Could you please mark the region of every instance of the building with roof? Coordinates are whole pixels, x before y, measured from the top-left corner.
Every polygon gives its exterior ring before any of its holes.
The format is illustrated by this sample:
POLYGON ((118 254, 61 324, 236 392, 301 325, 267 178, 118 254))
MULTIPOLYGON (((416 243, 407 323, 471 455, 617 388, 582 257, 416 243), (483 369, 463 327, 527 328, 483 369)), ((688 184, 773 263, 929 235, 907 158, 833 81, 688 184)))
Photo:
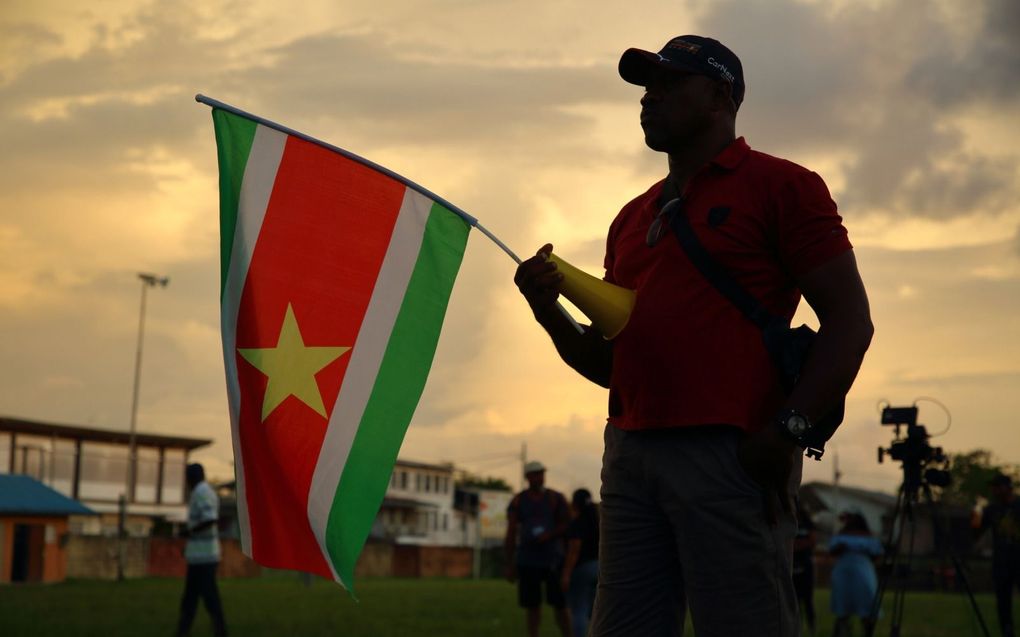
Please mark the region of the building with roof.
POLYGON ((125 498, 125 529, 130 536, 148 536, 155 525, 161 521, 178 522, 187 519, 187 497, 184 476, 185 467, 192 452, 210 444, 212 440, 139 432, 135 434, 137 468, 133 484, 128 484, 130 436, 128 432, 56 423, 50 423, 0 416, 0 474, 29 476, 67 497, 82 503, 99 515, 71 516, 70 532, 77 535, 117 535, 120 497, 125 498))
POLYGON ((26 475, 0 475, 0 583, 17 582, 58 582, 65 578, 67 570, 66 542, 70 516, 95 516, 91 509, 26 475))
POLYGON ((388 489, 371 532, 371 538, 378 540, 391 540, 399 544, 411 544, 441 546, 461 546, 473 544, 474 528, 468 528, 470 520, 454 508, 454 495, 455 491, 454 468, 452 464, 431 464, 397 459, 395 464, 388 489))
POLYGON ((839 514, 848 511, 853 511, 861 514, 874 534, 886 537, 896 505, 897 497, 888 493, 849 486, 818 482, 809 482, 802 485, 800 491, 800 499, 818 528, 820 537, 826 540, 839 529, 839 514))

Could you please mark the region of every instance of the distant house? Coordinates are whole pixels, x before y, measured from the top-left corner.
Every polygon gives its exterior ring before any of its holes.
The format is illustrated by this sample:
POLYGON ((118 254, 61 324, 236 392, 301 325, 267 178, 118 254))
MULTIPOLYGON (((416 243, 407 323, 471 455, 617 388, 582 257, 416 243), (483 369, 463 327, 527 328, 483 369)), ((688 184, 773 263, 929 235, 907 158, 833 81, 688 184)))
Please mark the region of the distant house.
MULTIPOLYGON (((886 543, 896 515, 897 496, 889 493, 811 481, 801 487, 800 497, 819 530, 819 546, 825 546, 832 534, 839 529, 838 515, 851 508, 860 511, 866 519, 873 534, 886 543)), ((912 506, 913 529, 908 522, 900 537, 900 551, 906 553, 912 549, 914 555, 944 554, 950 548, 958 555, 967 555, 974 545, 974 538, 970 528, 970 508, 939 503, 934 508, 936 516, 933 524, 932 509, 921 494, 912 506)), ((895 521, 897 535, 900 526, 908 519, 904 512, 895 521)))
POLYGON ((474 544, 474 529, 472 519, 454 508, 454 468, 452 464, 431 464, 397 459, 386 494, 369 537, 374 540, 388 540, 400 544, 410 544, 436 546, 465 546, 474 544))
POLYGON ((184 521, 187 513, 184 473, 190 452, 210 444, 211 440, 138 432, 135 437, 137 465, 134 484, 127 484, 130 436, 126 429, 119 431, 6 417, 0 417, 0 474, 27 475, 68 497, 83 503, 100 515, 84 517, 72 516, 69 529, 76 535, 113 535, 117 534, 119 497, 126 497, 126 530, 129 536, 145 537, 159 520, 184 521))
POLYGON ((885 537, 896 505, 896 496, 888 493, 847 486, 838 486, 828 483, 810 482, 801 486, 800 493, 801 501, 818 528, 820 539, 827 542, 829 537, 839 530, 839 514, 848 510, 857 510, 863 515, 873 534, 885 537))
POLYGON ((65 548, 70 516, 93 516, 95 512, 78 502, 63 495, 33 478, 22 475, 0 475, 0 583, 15 582, 57 582, 65 579, 67 567, 65 548))

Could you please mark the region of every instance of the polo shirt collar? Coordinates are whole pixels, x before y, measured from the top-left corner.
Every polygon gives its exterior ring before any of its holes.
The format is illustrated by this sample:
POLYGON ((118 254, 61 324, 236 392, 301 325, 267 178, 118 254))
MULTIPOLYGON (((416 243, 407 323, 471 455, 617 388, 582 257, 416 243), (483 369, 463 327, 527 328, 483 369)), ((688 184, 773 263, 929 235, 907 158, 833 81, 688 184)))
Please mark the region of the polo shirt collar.
POLYGON ((719 153, 710 163, 725 170, 733 170, 739 165, 749 152, 750 148, 742 136, 736 139, 719 153))

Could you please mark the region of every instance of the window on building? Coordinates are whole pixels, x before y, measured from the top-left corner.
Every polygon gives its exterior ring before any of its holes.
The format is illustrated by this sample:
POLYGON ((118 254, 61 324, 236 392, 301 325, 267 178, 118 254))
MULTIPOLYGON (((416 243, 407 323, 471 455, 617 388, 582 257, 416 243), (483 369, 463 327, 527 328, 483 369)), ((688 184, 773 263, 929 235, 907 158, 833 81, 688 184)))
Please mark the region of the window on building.
POLYGON ((447 532, 448 528, 448 513, 444 512, 443 514, 442 523, 442 530, 447 532))
MULTIPOLYGON (((65 495, 71 496, 73 488, 75 453, 75 444, 73 440, 57 439, 54 443, 52 470, 52 487, 65 495)), ((4 465, 0 461, 0 470, 5 469, 4 465)))
POLYGON ((400 479, 400 488, 404 490, 408 489, 408 476, 407 471, 401 471, 400 474, 401 478, 400 479))
POLYGON ((135 496, 137 502, 156 503, 156 493, 160 466, 159 461, 159 448, 138 446, 136 450, 137 456, 137 470, 135 496))
POLYGON ((178 449, 166 449, 164 453, 164 471, 162 487, 162 503, 167 504, 185 503, 184 473, 185 469, 185 451, 178 449))
POLYGON ((425 478, 425 492, 430 492, 431 490, 432 475, 426 475, 425 478))
MULTIPOLYGON (((50 484, 52 465, 52 440, 46 437, 20 434, 16 438, 16 447, 14 451, 14 473, 27 475, 46 484, 50 484)), ((8 458, 8 464, 2 468, 6 472, 10 462, 8 458)))
POLYGON ((14 434, 10 433, 0 433, 0 473, 7 473, 10 467, 11 453, 11 441, 14 434))
POLYGON ((125 491, 128 467, 128 449, 126 445, 115 445, 86 441, 82 443, 81 476, 79 498, 116 501, 125 491))
POLYGON ((415 476, 415 491, 419 493, 422 489, 422 478, 421 474, 416 473, 415 476))

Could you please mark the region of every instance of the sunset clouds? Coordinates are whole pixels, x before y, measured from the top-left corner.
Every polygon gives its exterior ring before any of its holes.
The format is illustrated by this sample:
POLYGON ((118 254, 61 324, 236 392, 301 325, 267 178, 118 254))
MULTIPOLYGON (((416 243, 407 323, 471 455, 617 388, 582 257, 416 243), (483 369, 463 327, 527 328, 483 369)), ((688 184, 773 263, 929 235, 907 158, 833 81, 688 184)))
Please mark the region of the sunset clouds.
MULTIPOLYGON (((893 489, 896 472, 874 464, 874 445, 889 442, 873 408, 883 398, 899 404, 932 394, 953 409, 954 427, 939 443, 948 448, 989 447, 1007 461, 1020 462, 1020 437, 1014 435, 1020 362, 1020 151, 1016 149, 1020 115, 1020 5, 1010 0, 917 3, 906 0, 863 2, 532 2, 436 0, 397 2, 96 2, 69 9, 67 3, 14 0, 0 9, 0 326, 4 370, 0 375, 0 414, 126 429, 138 311, 137 270, 168 274, 171 286, 151 293, 138 428, 216 439, 205 458, 220 476, 228 473, 231 456, 218 328, 218 243, 215 152, 208 110, 191 99, 200 91, 362 154, 424 184, 471 213, 523 254, 550 240, 565 258, 598 273, 606 228, 619 207, 665 173, 664 158, 644 148, 636 118, 640 90, 619 80, 615 63, 628 45, 655 50, 682 32, 712 35, 729 44, 743 60, 748 89, 737 127, 753 147, 808 165, 826 179, 850 230, 872 301, 877 333, 838 439, 842 468, 851 483, 893 489)), ((513 262, 477 234, 471 238, 429 384, 402 454, 410 459, 453 460, 518 449, 522 441, 547 464, 556 487, 596 486, 606 395, 565 369, 512 286, 513 262)), ((938 430, 938 410, 922 403, 922 415, 938 430)), ((822 462, 808 475, 828 477, 832 466, 822 462)), ((512 463, 490 470, 516 480, 512 463)))

